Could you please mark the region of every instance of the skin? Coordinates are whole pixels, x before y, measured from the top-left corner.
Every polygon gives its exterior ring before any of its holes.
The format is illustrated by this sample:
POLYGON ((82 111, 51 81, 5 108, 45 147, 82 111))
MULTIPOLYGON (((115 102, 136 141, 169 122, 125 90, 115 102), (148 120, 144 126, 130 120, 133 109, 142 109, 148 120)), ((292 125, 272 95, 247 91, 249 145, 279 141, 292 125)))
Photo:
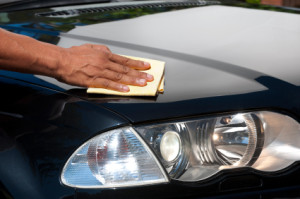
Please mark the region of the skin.
POLYGON ((0 29, 0 69, 43 75, 52 77, 62 82, 76 86, 105 88, 122 92, 129 92, 128 85, 145 86, 149 81, 153 81, 153 76, 149 74, 139 71, 148 69, 151 67, 149 63, 134 60, 112 53, 109 48, 103 45, 86 44, 69 48, 64 48, 50 44, 38 41, 32 38, 25 36, 16 34, 0 29))

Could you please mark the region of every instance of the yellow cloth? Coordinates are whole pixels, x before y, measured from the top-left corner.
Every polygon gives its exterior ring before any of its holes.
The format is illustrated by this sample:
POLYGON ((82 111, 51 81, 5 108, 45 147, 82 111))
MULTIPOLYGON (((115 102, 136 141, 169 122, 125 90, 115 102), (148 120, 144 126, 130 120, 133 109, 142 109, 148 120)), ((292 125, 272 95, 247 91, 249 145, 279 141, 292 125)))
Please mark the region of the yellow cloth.
POLYGON ((151 82, 147 82, 147 85, 143 87, 135 86, 129 86, 130 90, 129 92, 121 92, 100 88, 89 88, 87 89, 87 93, 101 94, 110 95, 131 96, 156 96, 159 92, 163 92, 164 90, 164 77, 163 79, 165 63, 161 61, 150 59, 135 57, 127 56, 126 57, 137 60, 148 62, 151 64, 151 69, 144 71, 154 76, 154 80, 151 82))
POLYGON ((164 85, 165 77, 163 76, 160 83, 158 90, 159 93, 163 93, 164 91, 164 85))

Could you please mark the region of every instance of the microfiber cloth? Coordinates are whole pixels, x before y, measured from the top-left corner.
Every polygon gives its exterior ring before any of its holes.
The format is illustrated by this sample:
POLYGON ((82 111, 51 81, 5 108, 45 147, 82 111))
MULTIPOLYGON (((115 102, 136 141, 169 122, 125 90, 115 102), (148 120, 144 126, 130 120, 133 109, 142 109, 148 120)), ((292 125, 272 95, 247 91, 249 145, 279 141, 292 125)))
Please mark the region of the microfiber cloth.
POLYGON ((156 96, 159 92, 163 92, 164 90, 164 74, 165 62, 151 59, 135 57, 127 56, 126 57, 136 60, 140 60, 142 61, 149 62, 151 66, 152 67, 148 70, 143 71, 154 76, 154 80, 151 82, 147 82, 147 85, 143 87, 129 85, 130 91, 128 92, 121 92, 100 88, 89 88, 87 89, 87 93, 101 94, 110 95, 131 96, 156 96))

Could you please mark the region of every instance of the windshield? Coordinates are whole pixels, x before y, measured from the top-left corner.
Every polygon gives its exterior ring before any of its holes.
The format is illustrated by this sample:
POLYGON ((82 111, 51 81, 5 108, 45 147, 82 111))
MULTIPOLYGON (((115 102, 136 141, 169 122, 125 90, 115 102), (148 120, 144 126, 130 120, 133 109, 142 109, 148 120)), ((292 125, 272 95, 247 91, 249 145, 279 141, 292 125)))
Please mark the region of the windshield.
MULTIPOLYGON (((65 6, 78 5, 96 3, 121 2, 125 3, 127 2, 150 1, 152 0, 0 0, 0 11, 4 11, 7 12, 11 11, 24 10, 40 8, 45 8, 65 6)), ((299 12, 300 4, 300 0, 279 0, 281 1, 275 0, 221 0, 222 4, 233 4, 248 7, 261 9, 265 9, 278 10, 282 9, 299 12)), ((156 2, 213 2, 217 0, 156 0, 156 2)))
POLYGON ((57 6, 75 5, 91 3, 96 3, 111 2, 111 0, 1 0, 0 3, 0 10, 7 11, 23 10, 27 9, 42 8, 57 6))
MULTIPOLYGON (((41 4, 39 5, 46 4, 54 4, 58 5, 65 4, 80 4, 89 3, 106 2, 110 2, 114 1, 115 2, 120 1, 118 0, 0 0, 0 5, 7 4, 16 4, 14 3, 21 4, 41 4)), ((125 1, 129 1, 127 0, 125 0, 125 1)), ((122 2, 123 0, 121 0, 122 2)))
MULTIPOLYGON (((0 11, 6 11, 4 12, 23 10, 34 9, 39 8, 43 8, 56 7, 65 6, 80 5, 85 4, 102 3, 106 3, 110 2, 114 3, 118 2, 120 3, 133 2, 131 3, 138 2, 143 2, 147 1, 151 2, 151 0, 0 0, 0 11)), ((152 0, 152 2, 197 2, 207 2, 204 0, 152 0)), ((210 0, 213 1, 215 0, 210 0)))

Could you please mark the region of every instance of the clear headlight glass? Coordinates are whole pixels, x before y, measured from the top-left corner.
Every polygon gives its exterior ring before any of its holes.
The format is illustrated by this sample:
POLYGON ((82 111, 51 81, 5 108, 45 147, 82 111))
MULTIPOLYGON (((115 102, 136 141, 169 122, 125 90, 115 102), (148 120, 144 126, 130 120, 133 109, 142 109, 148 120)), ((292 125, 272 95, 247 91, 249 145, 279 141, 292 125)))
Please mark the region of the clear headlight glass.
POLYGON ((293 119, 284 115, 272 112, 263 111, 261 112, 254 112, 225 115, 214 117, 169 123, 158 124, 136 127, 137 132, 143 137, 156 154, 169 174, 171 178, 183 181, 197 181, 205 179, 215 174, 224 169, 232 169, 238 167, 250 167, 264 171, 276 171, 284 168, 296 161, 300 159, 300 147, 300 124, 293 119), (292 152, 287 155, 286 151, 292 152))
POLYGON ((291 117, 278 113, 265 111, 238 113, 171 122, 116 129, 99 135, 86 142, 70 157, 63 170, 61 177, 62 183, 71 187, 88 188, 102 188, 135 186, 168 182, 168 176, 173 179, 193 182, 206 179, 225 169, 233 169, 239 167, 250 167, 262 171, 271 172, 283 169, 300 160, 300 124, 291 117))

